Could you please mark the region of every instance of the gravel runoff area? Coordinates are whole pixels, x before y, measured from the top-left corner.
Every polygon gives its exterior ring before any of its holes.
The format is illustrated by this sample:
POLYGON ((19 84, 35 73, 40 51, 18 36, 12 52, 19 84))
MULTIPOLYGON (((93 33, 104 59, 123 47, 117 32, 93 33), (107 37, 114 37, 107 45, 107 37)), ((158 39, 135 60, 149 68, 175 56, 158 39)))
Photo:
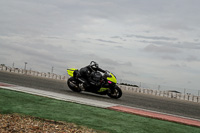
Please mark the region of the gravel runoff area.
POLYGON ((69 123, 50 120, 28 116, 21 115, 15 114, 0 114, 0 132, 3 133, 22 133, 27 132, 31 133, 32 132, 41 133, 45 132, 50 133, 89 133, 97 133, 99 132, 82 126, 78 126, 72 123, 69 123))

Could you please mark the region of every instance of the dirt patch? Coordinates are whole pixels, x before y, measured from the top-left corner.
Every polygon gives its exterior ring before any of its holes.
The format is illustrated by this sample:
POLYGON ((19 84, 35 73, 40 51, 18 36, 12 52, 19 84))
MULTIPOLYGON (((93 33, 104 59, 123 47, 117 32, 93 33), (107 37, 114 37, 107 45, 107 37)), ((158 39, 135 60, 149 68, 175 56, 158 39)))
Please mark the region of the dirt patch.
POLYGON ((98 133, 92 129, 89 129, 85 127, 75 125, 75 124, 63 122, 59 122, 51 120, 41 119, 42 118, 37 118, 30 116, 24 116, 16 114, 0 114, 0 132, 3 133, 17 133, 32 132, 41 133, 45 132, 50 133, 56 132, 57 133, 98 133))

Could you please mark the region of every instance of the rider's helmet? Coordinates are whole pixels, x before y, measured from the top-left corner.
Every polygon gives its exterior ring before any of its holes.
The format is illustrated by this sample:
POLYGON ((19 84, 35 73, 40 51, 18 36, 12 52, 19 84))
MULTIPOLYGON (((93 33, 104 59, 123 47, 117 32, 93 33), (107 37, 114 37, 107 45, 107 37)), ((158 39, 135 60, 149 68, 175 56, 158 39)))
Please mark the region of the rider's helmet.
POLYGON ((93 70, 95 70, 99 68, 98 62, 97 64, 95 61, 91 61, 90 66, 93 70))

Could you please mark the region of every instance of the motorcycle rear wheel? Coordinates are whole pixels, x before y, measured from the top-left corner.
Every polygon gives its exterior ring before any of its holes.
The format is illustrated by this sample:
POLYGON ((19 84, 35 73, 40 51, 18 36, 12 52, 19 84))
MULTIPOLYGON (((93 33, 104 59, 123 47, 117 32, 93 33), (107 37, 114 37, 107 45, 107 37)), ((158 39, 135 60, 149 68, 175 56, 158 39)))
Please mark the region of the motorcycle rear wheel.
POLYGON ((116 85, 113 89, 113 91, 112 92, 107 94, 109 97, 116 99, 120 98, 122 95, 122 90, 116 85))
POLYGON ((67 84, 70 89, 75 92, 80 92, 82 90, 77 86, 76 82, 73 77, 71 77, 67 80, 67 84))

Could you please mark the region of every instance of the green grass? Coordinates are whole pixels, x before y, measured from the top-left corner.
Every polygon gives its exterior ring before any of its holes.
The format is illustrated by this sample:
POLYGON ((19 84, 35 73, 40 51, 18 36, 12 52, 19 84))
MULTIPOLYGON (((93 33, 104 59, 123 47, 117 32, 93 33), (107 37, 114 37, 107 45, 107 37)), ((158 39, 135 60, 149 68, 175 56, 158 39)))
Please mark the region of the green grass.
POLYGON ((175 133, 200 133, 200 128, 183 125, 181 124, 164 121, 148 118, 143 117, 135 115, 123 113, 124 112, 118 112, 110 110, 83 105, 62 101, 52 99, 33 95, 9 90, 0 89, 0 113, 3 114, 16 113, 28 115, 59 121, 64 121, 81 125, 98 130, 105 131, 113 133, 170 133, 168 132, 175 133))

